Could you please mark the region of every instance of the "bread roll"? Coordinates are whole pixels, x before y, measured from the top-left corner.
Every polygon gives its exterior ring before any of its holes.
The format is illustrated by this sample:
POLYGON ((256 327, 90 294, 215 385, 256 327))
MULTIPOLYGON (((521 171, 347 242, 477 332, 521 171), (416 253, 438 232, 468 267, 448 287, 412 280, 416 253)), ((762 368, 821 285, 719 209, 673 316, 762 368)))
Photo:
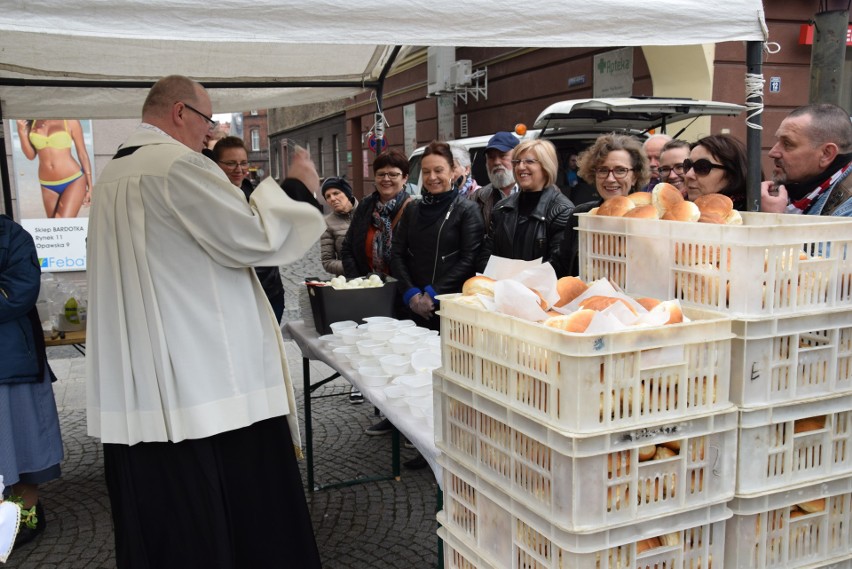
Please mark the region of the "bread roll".
POLYGON ((742 225, 743 221, 740 212, 734 209, 725 219, 725 223, 729 225, 742 225))
POLYGON ((825 427, 826 417, 824 416, 818 416, 797 420, 794 423, 794 433, 802 433, 822 429, 825 427))
POLYGON ((571 302, 577 297, 588 289, 588 285, 579 278, 571 276, 559 278, 556 285, 560 300, 553 305, 556 307, 561 307, 571 302))
POLYGON ((638 448, 638 455, 639 461, 645 461, 653 459, 657 451, 656 445, 649 445, 638 448))
POLYGON ((634 202, 625 196, 616 196, 606 201, 598 207, 597 215, 604 216, 622 217, 626 212, 635 208, 636 206, 634 202))
POLYGON ((562 315, 546 319, 543 323, 546 326, 555 328, 569 332, 576 333, 581 333, 586 330, 596 314, 594 310, 579 310, 575 312, 567 315, 562 315))
POLYGON ((636 555, 643 553, 645 551, 656 548, 661 546, 660 538, 656 537, 641 540, 636 543, 636 555))
POLYGON ((626 306, 633 314, 637 314, 635 310, 626 300, 619 298, 596 295, 587 298, 580 302, 580 308, 598 311, 602 311, 616 302, 620 302, 626 306))
POLYGON ((654 298, 646 297, 636 299, 636 302, 643 306, 646 310, 650 311, 655 307, 660 304, 660 300, 654 298))
POLYGON ((807 513, 812 513, 824 511, 826 507, 826 498, 818 499, 806 502, 798 503, 797 506, 802 510, 807 513))
POLYGON ((652 196, 650 192, 640 191, 631 194, 626 196, 633 201, 637 208, 641 206, 648 205, 652 205, 652 196))
POLYGON ((462 294, 467 295, 481 294, 492 297, 494 296, 494 288, 495 280, 483 275, 478 275, 467 279, 463 285, 462 294))
POLYGON ((728 196, 716 193, 712 194, 701 195, 694 200, 695 205, 699 208, 702 214, 712 213, 719 216, 724 220, 733 210, 733 202, 728 196))
POLYGON ((676 453, 680 453, 681 444, 681 440, 674 440, 661 443, 661 446, 668 448, 676 453))
POLYGON ((607 490, 607 511, 617 511, 622 509, 628 505, 629 489, 626 485, 618 485, 620 486, 609 487, 607 490))
POLYGON ((542 310, 547 310, 548 306, 547 302, 544 298, 543 295, 536 290, 532 289, 530 289, 538 298, 539 305, 542 310))
POLYGON ((683 196, 677 188, 670 184, 663 182, 656 185, 652 191, 652 202, 658 212, 659 217, 663 218, 664 213, 673 206, 684 201, 683 196))
POLYGON ((649 204, 638 206, 624 214, 623 217, 628 218, 653 219, 657 219, 659 218, 657 210, 653 205, 649 204))
POLYGON ((630 472, 630 452, 612 452, 607 457, 607 463, 609 478, 617 477, 621 477, 630 472))
POLYGON ((717 214, 713 213, 701 213, 698 222, 702 223, 721 224, 725 224, 725 219, 717 214))
POLYGON ((689 221, 691 222, 698 221, 701 215, 699 208, 692 202, 682 201, 667 208, 661 218, 662 219, 672 221, 689 221))
POLYGON ((673 532, 659 537, 662 546, 673 546, 680 545, 680 532, 673 532))
POLYGON ((669 320, 664 324, 675 324, 683 322, 683 313, 678 303, 674 301, 667 301, 660 303, 660 310, 664 310, 669 313, 669 320))
POLYGON ((658 446, 652 460, 661 460, 674 457, 678 455, 674 451, 664 446, 658 446))
POLYGON ((800 517, 807 515, 807 512, 804 511, 799 509, 794 506, 790 511, 789 515, 790 519, 792 519, 800 517))

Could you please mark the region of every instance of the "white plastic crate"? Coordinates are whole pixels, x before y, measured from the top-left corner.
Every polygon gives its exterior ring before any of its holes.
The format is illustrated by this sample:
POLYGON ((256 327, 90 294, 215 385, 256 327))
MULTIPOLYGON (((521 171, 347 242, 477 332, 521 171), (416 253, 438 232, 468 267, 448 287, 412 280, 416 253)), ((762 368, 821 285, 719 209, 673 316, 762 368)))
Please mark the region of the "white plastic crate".
POLYGON ((726 501, 733 497, 735 486, 737 415, 735 408, 698 418, 644 428, 586 437, 567 436, 538 423, 443 377, 437 370, 433 375, 436 397, 436 443, 454 469, 467 468, 476 484, 490 483, 566 532, 587 533, 613 528, 726 501), (670 456, 657 460, 639 461, 639 452, 653 445, 670 456), (663 451, 675 441, 680 448, 676 451, 663 451))
POLYGON ((443 547, 444 569, 494 569, 494 566, 484 560, 475 552, 465 545, 450 532, 446 528, 438 527, 438 534, 443 543, 443 547))
POLYGON ((610 277, 629 293, 665 299, 676 298, 693 305, 726 312, 742 317, 776 315, 831 308, 852 307, 852 221, 846 218, 758 213, 742 213, 743 225, 737 226, 620 218, 579 214, 579 243, 580 277, 587 281, 610 277), (804 252, 808 257, 800 260, 800 252, 804 252))
POLYGON ((736 336, 732 341, 731 356, 732 365, 730 396, 733 403, 745 408, 751 408, 798 402, 852 391, 852 308, 797 315, 773 317, 754 320, 733 320, 732 331, 736 336))
POLYGON ((794 569, 844 561, 843 566, 852 566, 852 478, 848 477, 794 490, 767 494, 753 498, 736 498, 729 504, 735 516, 727 522, 725 565, 726 569, 768 569, 776 567, 794 569), (800 508, 797 504, 810 503, 805 506, 813 511, 809 513, 800 508))
POLYGON ((642 568, 690 569, 722 566, 724 556, 725 520, 732 515, 724 503, 619 528, 588 534, 576 534, 563 531, 529 510, 521 503, 509 499, 498 490, 488 485, 475 485, 464 470, 454 471, 444 468, 444 509, 437 515, 443 534, 452 536, 451 541, 465 546, 455 549, 471 567, 502 569, 605 569, 642 568))
POLYGON ((722 314, 700 310, 684 310, 692 322, 658 327, 638 327, 601 335, 569 333, 496 312, 459 300, 460 295, 441 296, 442 371, 449 377, 553 428, 576 433, 598 433, 674 420, 720 410, 729 407, 730 357, 730 319, 722 314))
POLYGON ((748 497, 774 491, 812 484, 852 474, 852 395, 843 395, 809 402, 757 410, 741 410, 736 493, 738 497, 748 497))

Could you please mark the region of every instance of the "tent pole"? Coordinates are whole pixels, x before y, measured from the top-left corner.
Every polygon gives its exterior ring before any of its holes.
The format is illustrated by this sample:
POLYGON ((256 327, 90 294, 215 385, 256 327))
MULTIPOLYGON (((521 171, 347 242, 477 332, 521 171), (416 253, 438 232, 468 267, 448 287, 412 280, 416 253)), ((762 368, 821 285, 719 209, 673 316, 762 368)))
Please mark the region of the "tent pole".
POLYGON ((0 185, 3 191, 3 198, 4 212, 11 217, 14 218, 11 190, 11 186, 8 168, 6 153, 5 137, 3 125, 2 104, 0 104, 0 157, 3 157, 0 161, 0 185))
MULTIPOLYGON (((747 206, 747 211, 760 211, 760 185, 762 180, 761 169, 762 118, 763 102, 762 80, 759 89, 747 90, 746 102, 747 106, 753 105, 756 110, 748 116, 746 122, 747 130, 746 134, 747 138, 747 206)), ((762 78, 762 63, 763 41, 748 41, 746 59, 748 76, 758 77, 762 78)))

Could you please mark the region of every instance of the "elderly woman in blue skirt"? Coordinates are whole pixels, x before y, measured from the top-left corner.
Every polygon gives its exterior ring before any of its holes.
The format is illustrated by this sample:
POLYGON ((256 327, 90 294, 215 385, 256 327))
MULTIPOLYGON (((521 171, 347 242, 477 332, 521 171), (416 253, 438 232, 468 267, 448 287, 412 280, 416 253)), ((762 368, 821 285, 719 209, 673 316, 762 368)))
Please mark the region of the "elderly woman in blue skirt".
POLYGON ((63 452, 57 411, 51 384, 55 379, 47 363, 42 329, 35 306, 40 288, 40 268, 33 239, 23 228, 6 215, 0 215, 0 363, 0 473, 6 486, 5 493, 22 504, 22 523, 16 542, 16 547, 30 541, 44 530, 46 522, 38 491, 38 485, 59 477, 63 452))

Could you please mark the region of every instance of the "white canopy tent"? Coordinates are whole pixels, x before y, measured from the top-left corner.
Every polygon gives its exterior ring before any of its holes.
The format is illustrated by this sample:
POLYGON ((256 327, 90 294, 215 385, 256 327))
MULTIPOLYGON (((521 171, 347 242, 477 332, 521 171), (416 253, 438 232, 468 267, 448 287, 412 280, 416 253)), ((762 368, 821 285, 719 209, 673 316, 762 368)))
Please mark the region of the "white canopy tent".
MULTIPOLYGON (((0 12, 0 119, 73 118, 138 118, 147 89, 162 76, 179 73, 200 81, 209 89, 215 113, 233 112, 325 101, 374 88, 380 101, 383 81, 402 46, 537 47, 588 47, 701 44, 738 40, 750 42, 751 49, 767 39, 762 0, 729 0, 710 4, 704 0, 601 0, 593 4, 585 0, 537 0, 533 3, 503 0, 225 0, 212 3, 195 0, 2 0, 0 12)), ((6 209, 12 207, 5 159, 0 162, 6 209)), ((756 151, 750 147, 750 159, 759 162, 759 138, 756 151)), ((5 156, 4 141, 0 136, 0 148, 5 156)))
POLYGON ((713 4, 702 0, 605 0, 592 4, 585 0, 538 0, 533 3, 499 0, 356 0, 223 0, 213 3, 195 0, 3 0, 0 15, 0 110, 5 118, 125 118, 138 116, 148 85, 168 74, 183 74, 212 85, 211 94, 216 112, 230 112, 306 103, 342 97, 374 85, 396 45, 579 47, 701 44, 735 40, 765 40, 762 0, 729 0, 713 4), (120 87, 134 81, 135 88, 120 87))

